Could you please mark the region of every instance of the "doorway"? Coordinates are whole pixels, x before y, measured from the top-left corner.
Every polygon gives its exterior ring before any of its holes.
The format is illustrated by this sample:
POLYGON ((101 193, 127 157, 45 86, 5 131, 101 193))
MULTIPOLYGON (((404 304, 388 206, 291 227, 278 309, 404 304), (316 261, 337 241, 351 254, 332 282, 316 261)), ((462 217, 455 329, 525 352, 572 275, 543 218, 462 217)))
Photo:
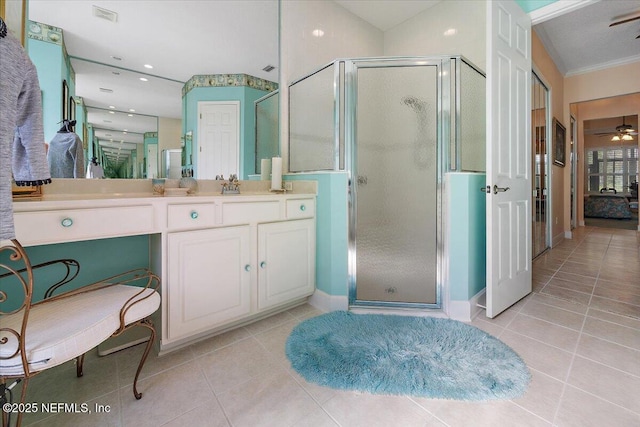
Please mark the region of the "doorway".
POLYGON ((220 174, 227 179, 231 174, 239 174, 239 150, 240 146, 239 139, 239 101, 212 102, 198 102, 198 135, 197 168, 196 175, 198 179, 213 179, 220 174))

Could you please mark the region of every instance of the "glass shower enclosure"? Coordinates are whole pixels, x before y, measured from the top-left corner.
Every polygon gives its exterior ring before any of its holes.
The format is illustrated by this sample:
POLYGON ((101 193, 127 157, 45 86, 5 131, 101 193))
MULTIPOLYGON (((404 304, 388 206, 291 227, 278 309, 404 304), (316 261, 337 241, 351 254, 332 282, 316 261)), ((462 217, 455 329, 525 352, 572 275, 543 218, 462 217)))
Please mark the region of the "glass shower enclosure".
POLYGON ((453 171, 484 171, 484 83, 484 74, 461 56, 435 56, 431 57, 347 59, 336 61, 291 84, 289 90, 290 118, 289 165, 290 172, 329 170, 346 170, 349 176, 349 306, 378 307, 440 308, 442 303, 443 260, 443 189, 445 173, 453 171), (469 87, 465 93, 460 89, 463 85, 469 87))

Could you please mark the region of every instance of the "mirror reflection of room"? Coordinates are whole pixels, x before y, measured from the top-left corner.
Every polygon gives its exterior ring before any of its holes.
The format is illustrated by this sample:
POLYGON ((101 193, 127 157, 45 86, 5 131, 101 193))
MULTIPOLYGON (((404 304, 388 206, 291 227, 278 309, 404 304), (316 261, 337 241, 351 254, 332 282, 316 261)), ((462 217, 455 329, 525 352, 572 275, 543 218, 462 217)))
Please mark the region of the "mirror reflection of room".
MULTIPOLYGON (((256 114, 254 102, 278 88, 278 0, 194 2, 164 1, 151 6, 145 1, 104 1, 97 5, 85 1, 32 0, 27 3, 25 46, 38 71, 42 90, 45 142, 50 147, 65 120, 76 120, 75 132, 79 138, 83 156, 83 167, 72 174, 55 173, 55 177, 88 178, 93 158, 102 167, 105 178, 156 178, 181 177, 212 178, 216 175, 233 173, 244 179, 260 172, 256 165, 256 114), (238 104, 230 157, 219 160, 220 152, 226 150, 225 141, 198 138, 199 132, 206 124, 198 110, 203 102, 238 104), (169 21, 190 23, 184 26, 164 26, 169 21)), ((55 163, 51 164, 55 170, 69 168, 55 163)))
POLYGON ((49 142, 47 152, 47 158, 52 178, 80 178, 84 177, 85 166, 84 163, 84 152, 81 138, 74 132, 75 120, 64 119, 62 126, 55 135, 49 142))

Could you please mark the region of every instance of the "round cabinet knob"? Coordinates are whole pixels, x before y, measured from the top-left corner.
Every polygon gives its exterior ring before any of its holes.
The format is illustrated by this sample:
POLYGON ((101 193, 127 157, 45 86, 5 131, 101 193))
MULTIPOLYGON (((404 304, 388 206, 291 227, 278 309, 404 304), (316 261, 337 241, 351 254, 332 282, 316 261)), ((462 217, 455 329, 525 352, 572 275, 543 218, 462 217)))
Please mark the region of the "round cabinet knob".
POLYGON ((266 267, 266 263, 267 262, 263 261, 260 263, 260 267, 262 268, 265 268, 266 267))
POLYGON ((69 227, 73 225, 73 220, 70 218, 65 218, 61 221, 61 225, 64 227, 69 227))
POLYGON ((301 211, 305 211, 306 209, 306 207, 303 203, 301 206, 300 204, 300 209, 301 211))
POLYGON ((245 264, 244 270, 248 272, 251 270, 251 266, 247 264, 246 266, 245 264))
POLYGON ((193 211, 190 213, 190 217, 193 219, 197 219, 198 217, 198 213, 197 211, 193 211))

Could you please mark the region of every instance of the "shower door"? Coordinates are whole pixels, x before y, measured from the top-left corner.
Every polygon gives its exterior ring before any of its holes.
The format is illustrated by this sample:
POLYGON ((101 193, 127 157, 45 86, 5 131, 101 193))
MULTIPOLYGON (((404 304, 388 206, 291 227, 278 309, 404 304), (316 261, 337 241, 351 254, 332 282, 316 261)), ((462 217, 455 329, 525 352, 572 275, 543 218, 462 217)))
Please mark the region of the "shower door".
POLYGON ((351 174, 350 245, 350 305, 439 307, 440 302, 437 252, 439 225, 439 216, 437 120, 439 112, 437 82, 439 61, 426 66, 424 62, 381 62, 355 61, 347 65, 347 110, 353 114, 347 121, 348 134, 354 139, 347 145, 351 174))

